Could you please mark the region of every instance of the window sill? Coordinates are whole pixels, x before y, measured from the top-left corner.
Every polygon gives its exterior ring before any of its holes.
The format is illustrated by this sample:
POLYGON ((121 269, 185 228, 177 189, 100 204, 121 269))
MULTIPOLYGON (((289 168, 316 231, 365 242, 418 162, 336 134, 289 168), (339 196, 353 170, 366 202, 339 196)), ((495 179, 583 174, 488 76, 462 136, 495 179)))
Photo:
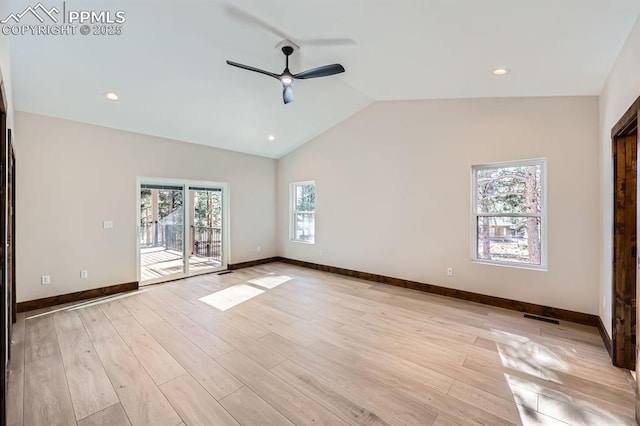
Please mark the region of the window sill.
POLYGON ((310 245, 314 245, 315 243, 315 241, 311 241, 295 240, 291 239, 290 242, 295 243, 305 244, 310 245))
POLYGON ((537 265, 517 264, 505 262, 484 260, 472 258, 471 261, 476 264, 481 264, 485 265, 502 267, 519 269, 536 271, 543 272, 547 272, 547 266, 543 264, 544 265, 537 265))

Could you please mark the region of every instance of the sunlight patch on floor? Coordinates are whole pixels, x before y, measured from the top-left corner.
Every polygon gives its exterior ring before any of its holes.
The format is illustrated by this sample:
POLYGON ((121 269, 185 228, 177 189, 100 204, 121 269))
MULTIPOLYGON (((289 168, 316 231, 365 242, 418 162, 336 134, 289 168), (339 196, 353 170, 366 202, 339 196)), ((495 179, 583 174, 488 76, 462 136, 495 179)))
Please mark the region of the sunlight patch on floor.
POLYGON ((567 423, 557 420, 553 418, 540 413, 527 407, 519 405, 515 405, 519 413, 521 422, 523 426, 567 426, 567 423))
POLYGON ((238 284, 233 286, 200 298, 198 300, 211 306, 221 311, 224 311, 265 292, 264 291, 245 284, 238 284))
POLYGON ((43 313, 30 316, 25 318, 25 320, 33 319, 51 314, 62 311, 72 311, 85 308, 86 307, 93 306, 114 301, 115 300, 121 299, 133 296, 135 296, 147 291, 148 290, 137 290, 130 292, 116 295, 106 296, 98 299, 94 299, 87 301, 49 311, 43 313))
POLYGON ((563 425, 568 424, 595 425, 613 425, 634 424, 633 419, 618 415, 596 404, 570 396, 563 392, 550 388, 544 387, 538 384, 520 377, 504 374, 507 383, 510 389, 519 412, 523 426, 532 425, 563 425))
POLYGON ((533 341, 526 337, 517 335, 499 330, 491 330, 493 335, 501 337, 504 342, 504 336, 509 338, 508 343, 498 343, 496 344, 501 361, 503 366, 509 368, 546 380, 552 381, 561 384, 563 384, 556 373, 558 371, 569 371, 569 365, 563 360, 555 354, 543 346, 533 341))
POLYGON ((259 286, 268 289, 272 289, 292 279, 292 278, 286 275, 269 274, 259 278, 248 280, 248 282, 259 286))
POLYGON ((518 378, 505 374, 504 374, 512 394, 515 404, 522 406, 526 409, 536 411, 538 410, 538 394, 536 391, 521 385, 523 384, 518 378))

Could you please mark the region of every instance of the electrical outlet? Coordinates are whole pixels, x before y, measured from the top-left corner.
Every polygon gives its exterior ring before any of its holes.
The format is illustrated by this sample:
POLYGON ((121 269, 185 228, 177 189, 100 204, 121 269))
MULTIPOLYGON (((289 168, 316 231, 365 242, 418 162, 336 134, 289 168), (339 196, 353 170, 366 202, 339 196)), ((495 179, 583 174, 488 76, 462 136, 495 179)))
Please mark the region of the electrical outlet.
POLYGON ((50 275, 42 275, 41 278, 41 285, 49 285, 51 284, 51 280, 50 275))
POLYGON ((319 256, 323 256, 323 250, 321 250, 323 249, 319 250, 319 256))
POLYGON ((453 275, 453 268, 449 267, 448 269, 447 267, 447 276, 452 277, 453 275))
POLYGON ((257 252, 260 252, 261 250, 261 246, 257 246, 257 252))
POLYGON ((114 226, 113 221, 109 220, 105 220, 104 222, 103 220, 103 229, 112 229, 114 226))
POLYGON ((88 278, 88 271, 86 270, 81 270, 80 273, 80 277, 81 279, 85 279, 88 278))

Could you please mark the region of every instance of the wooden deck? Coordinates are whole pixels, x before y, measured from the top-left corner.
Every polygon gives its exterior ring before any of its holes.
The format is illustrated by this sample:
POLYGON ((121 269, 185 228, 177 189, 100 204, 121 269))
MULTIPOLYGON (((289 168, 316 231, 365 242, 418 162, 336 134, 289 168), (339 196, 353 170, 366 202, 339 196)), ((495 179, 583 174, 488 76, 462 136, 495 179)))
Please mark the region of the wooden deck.
MULTIPOLYGON (((141 281, 143 282, 182 272, 183 268, 183 260, 182 253, 172 250, 167 250, 162 247, 141 248, 141 281)), ((212 268, 216 268, 220 266, 220 262, 215 260, 196 256, 190 256, 189 261, 189 267, 191 272, 200 272, 212 268)))
POLYGON ((614 368, 595 328, 568 323, 557 325, 525 319, 521 313, 276 263, 223 275, 209 274, 155 286, 98 301, 21 314, 15 328, 8 398, 9 425, 238 425, 372 424, 387 425, 608 425, 635 424, 630 372, 614 368))

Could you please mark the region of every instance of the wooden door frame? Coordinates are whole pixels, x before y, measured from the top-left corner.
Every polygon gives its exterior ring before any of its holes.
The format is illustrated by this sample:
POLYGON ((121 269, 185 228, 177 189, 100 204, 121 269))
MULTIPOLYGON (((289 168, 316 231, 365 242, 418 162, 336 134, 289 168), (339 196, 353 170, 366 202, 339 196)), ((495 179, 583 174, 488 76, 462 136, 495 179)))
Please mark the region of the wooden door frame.
MULTIPOLYGON (((619 351, 620 346, 624 344, 624 335, 619 335, 618 331, 617 320, 624 317, 624 312, 620 312, 616 303, 616 296, 619 290, 625 290, 625 283, 616 281, 617 268, 628 266, 626 261, 620 259, 616 259, 616 252, 618 244, 622 244, 616 231, 616 219, 615 221, 617 207, 616 202, 616 172, 614 168, 613 173, 613 220, 612 269, 612 283, 611 298, 612 316, 611 320, 612 332, 612 361, 614 365, 621 367, 625 367, 629 365, 631 360, 624 359, 623 351, 619 351)), ((611 135, 612 145, 612 158, 615 164, 617 143, 619 138, 627 136, 632 133, 632 126, 637 126, 640 121, 640 96, 625 113, 612 129, 611 135)), ((637 272, 637 257, 632 266, 637 272)), ((636 307, 636 324, 638 324, 638 310, 636 307)), ((637 295, 636 283, 634 283, 634 287, 637 295)), ((636 136, 636 145, 639 139, 636 136)), ((638 359, 633 359, 634 364, 638 359)), ((640 179, 637 184, 640 185, 640 179)), ((640 225, 638 229, 640 233, 640 225)))

